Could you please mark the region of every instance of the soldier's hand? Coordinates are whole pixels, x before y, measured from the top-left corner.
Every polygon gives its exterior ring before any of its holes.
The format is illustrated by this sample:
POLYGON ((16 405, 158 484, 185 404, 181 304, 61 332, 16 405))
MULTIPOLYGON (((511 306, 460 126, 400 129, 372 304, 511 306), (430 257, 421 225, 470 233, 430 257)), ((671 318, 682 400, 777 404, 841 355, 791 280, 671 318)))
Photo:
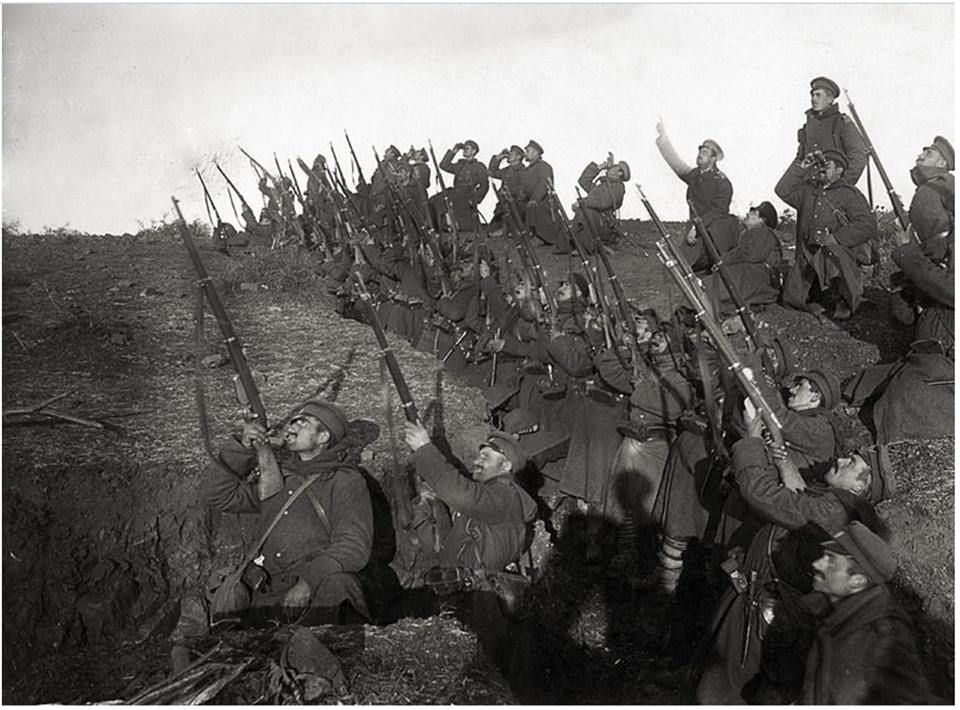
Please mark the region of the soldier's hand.
POLYGON ((744 406, 743 417, 748 436, 753 437, 760 437, 763 429, 763 422, 756 408, 749 398, 744 400, 744 406))
POLYGON ((414 451, 430 443, 430 434, 420 421, 414 422, 407 422, 405 429, 405 439, 408 445, 414 451))
POLYGON ((792 491, 798 492, 806 489, 806 485, 795 463, 789 458, 774 462, 779 471, 782 485, 792 491))
POLYGON ((527 203, 527 207, 530 208, 535 208, 538 204, 536 200, 529 200, 527 203))
POLYGON ((247 449, 261 446, 268 444, 268 440, 265 429, 256 421, 244 422, 240 440, 242 445, 247 449))
POLYGON ((457 142, 454 146, 454 151, 460 151, 464 147, 463 143, 457 142))
POLYGON ((481 259, 479 262, 479 275, 481 279, 488 278, 491 274, 491 269, 489 265, 485 260, 481 259))
POLYGON ((311 600, 312 592, 308 583, 301 578, 297 582, 284 596, 283 607, 301 608, 307 606, 311 600))
POLYGON ((659 136, 663 136, 667 133, 661 116, 658 116, 658 120, 656 125, 656 129, 659 136))
POLYGON ((488 341, 485 348, 488 352, 494 353, 498 353, 502 351, 505 345, 505 340, 493 338, 488 341))
POLYGON ((697 233, 695 225, 692 224, 685 237, 685 241, 688 245, 692 246, 697 243, 697 233))

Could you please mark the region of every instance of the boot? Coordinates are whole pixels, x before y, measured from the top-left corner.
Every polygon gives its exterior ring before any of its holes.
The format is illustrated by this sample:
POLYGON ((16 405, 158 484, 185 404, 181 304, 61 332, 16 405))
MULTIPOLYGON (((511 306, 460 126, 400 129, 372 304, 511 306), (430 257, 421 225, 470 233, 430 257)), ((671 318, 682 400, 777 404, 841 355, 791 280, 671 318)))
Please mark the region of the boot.
POLYGON ((636 515, 631 512, 627 512, 617 534, 617 549, 609 564, 608 573, 612 576, 618 576, 623 573, 629 574, 635 570, 638 560, 638 552, 637 545, 639 525, 636 515))
POLYGON ((677 587, 683 568, 682 556, 689 544, 688 540, 681 540, 664 535, 661 540, 659 549, 656 556, 656 565, 653 571, 644 578, 632 578, 628 581, 634 589, 657 591, 669 596, 675 595, 677 587))

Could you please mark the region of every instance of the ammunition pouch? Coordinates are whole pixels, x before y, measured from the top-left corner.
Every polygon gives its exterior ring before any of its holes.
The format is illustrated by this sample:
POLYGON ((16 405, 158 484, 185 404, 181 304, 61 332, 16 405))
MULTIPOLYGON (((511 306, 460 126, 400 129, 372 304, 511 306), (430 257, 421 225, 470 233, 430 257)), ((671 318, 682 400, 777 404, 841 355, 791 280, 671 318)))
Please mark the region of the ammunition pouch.
POLYGON ((621 393, 612 390, 592 379, 585 381, 584 386, 585 394, 593 400, 599 403, 612 407, 622 406, 629 401, 629 397, 621 393))
POLYGON ((444 596, 455 593, 473 591, 480 587, 480 577, 472 569, 464 567, 454 567, 450 568, 440 567, 434 567, 425 572, 423 578, 425 586, 439 596, 444 596))
POLYGON ((691 410, 686 410, 679 419, 680 430, 688 432, 701 436, 705 436, 709 431, 709 423, 704 416, 691 410))

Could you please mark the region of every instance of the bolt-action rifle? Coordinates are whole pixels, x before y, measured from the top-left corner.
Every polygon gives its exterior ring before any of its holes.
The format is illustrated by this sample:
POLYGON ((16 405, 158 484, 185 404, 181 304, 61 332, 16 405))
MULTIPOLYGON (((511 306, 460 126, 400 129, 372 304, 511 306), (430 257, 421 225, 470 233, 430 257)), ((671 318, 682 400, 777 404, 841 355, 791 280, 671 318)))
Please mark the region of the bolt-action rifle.
POLYGON ((214 239, 220 241, 225 240, 227 236, 224 230, 224 224, 210 194, 199 170, 195 168, 195 172, 201 184, 204 193, 205 203, 207 207, 208 217, 212 223, 214 239), (216 218, 215 223, 210 213, 211 207, 216 218))
POLYGON ((752 377, 745 369, 738 355, 709 306, 702 285, 689 268, 689 264, 682 257, 640 186, 637 186, 641 199, 661 237, 656 244, 660 259, 683 293, 694 310, 697 319, 706 328, 728 366, 735 376, 743 392, 751 401, 760 414, 775 446, 783 447, 782 424, 752 377))
POLYGON ((890 199, 893 210, 902 229, 907 230, 909 225, 909 221, 906 211, 900 198, 895 191, 887 173, 882 164, 860 118, 858 113, 845 88, 844 94, 851 115, 864 141, 868 157, 873 159, 890 199))
POLYGON ((453 239, 453 263, 458 263, 459 239, 459 228, 458 221, 446 188, 444 179, 435 155, 432 143, 428 138, 428 143, 429 151, 436 175, 437 183, 440 189, 444 202, 453 239))
MULTIPOLYGON (((216 319, 232 364, 238 376, 247 400, 255 417, 264 429, 268 430, 268 420, 257 386, 243 351, 243 347, 235 331, 204 264, 175 198, 171 198, 176 212, 180 234, 198 276, 198 283, 216 319)), ((268 443, 257 447, 258 461, 260 475, 258 488, 261 500, 268 498, 283 489, 282 475, 274 452, 268 443)))
POLYGON ((743 298, 733 281, 714 240, 699 215, 694 204, 691 200, 687 200, 692 218, 697 234, 703 242, 713 264, 711 270, 718 275, 729 293, 736 308, 736 312, 744 327, 748 346, 752 350, 756 350, 760 344, 760 340, 755 323, 743 298))
POLYGON ((364 176, 361 166, 354 149, 348 133, 344 131, 347 144, 357 170, 359 185, 366 186, 367 182, 364 176))
POLYGON ((398 362, 389 344, 370 295, 365 286, 362 276, 357 270, 353 275, 358 287, 360 299, 364 305, 370 324, 373 329, 380 348, 380 355, 384 360, 399 396, 406 420, 415 424, 419 419, 417 409, 398 362))
POLYGON ((245 199, 242 194, 226 174, 219 164, 214 162, 215 166, 228 185, 237 196, 241 203, 241 211, 247 230, 255 233, 259 225, 255 214, 245 199))
MULTIPOLYGON (((605 299, 597 270, 590 262, 585 248, 575 231, 572 227, 565 211, 556 193, 553 182, 548 178, 547 183, 549 196, 556 212, 560 219, 561 225, 568 240, 573 244, 578 256, 587 281, 590 301, 595 305, 600 315, 605 341, 607 349, 613 347, 613 329, 609 306, 605 299)), ((619 349, 613 349, 620 361, 624 365, 619 349)))

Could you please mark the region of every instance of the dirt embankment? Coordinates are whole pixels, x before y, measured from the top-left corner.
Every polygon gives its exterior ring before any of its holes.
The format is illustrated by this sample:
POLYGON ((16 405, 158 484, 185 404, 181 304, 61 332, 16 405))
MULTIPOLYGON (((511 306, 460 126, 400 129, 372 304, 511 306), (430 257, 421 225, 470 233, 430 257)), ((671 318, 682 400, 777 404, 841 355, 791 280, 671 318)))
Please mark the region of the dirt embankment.
MULTIPOLYGON (((4 408, 30 406, 77 388, 51 407, 117 425, 121 430, 65 425, 6 427, 3 442, 4 699, 71 701, 118 697, 122 688, 64 688, 50 672, 45 694, 25 688, 39 676, 28 668, 38 656, 67 648, 109 649, 144 638, 162 636, 175 618, 179 593, 202 583, 216 552, 235 550, 240 538, 211 540, 199 496, 206 459, 199 438, 193 380, 195 365, 192 321, 196 295, 196 282, 181 245, 170 235, 136 237, 4 237, 3 321, 4 408)), ((253 365, 267 376, 262 395, 273 418, 279 417, 334 376, 337 400, 353 419, 373 422, 356 428, 371 438, 363 463, 378 479, 407 459, 401 437, 392 445, 383 400, 390 397, 393 425, 403 424, 395 392, 382 372, 371 330, 334 314, 332 297, 316 287, 296 296, 256 288, 231 294, 225 301, 253 365)), ((643 600, 606 590, 583 565, 572 532, 549 563, 541 593, 543 618, 564 640, 542 655, 538 668, 553 690, 531 692, 529 702, 669 701, 670 696, 646 689, 646 674, 657 665, 658 641, 643 636, 643 600), (591 682, 570 679, 574 668, 591 667, 591 682)), ((942 697, 953 698, 953 440, 895 446, 901 493, 882 508, 903 566, 899 587, 921 625, 929 677, 942 697)), ((830 367, 842 378, 870 363, 893 357, 909 339, 909 331, 892 327, 884 312, 883 292, 873 289, 870 302, 842 329, 824 326, 806 315, 771 307, 759 318, 763 332, 787 335, 801 365, 830 367)), ((421 411, 438 412, 432 401, 443 402, 440 417, 455 454, 467 457, 486 430, 481 395, 440 374, 436 360, 395 339, 395 348, 421 411)), ((614 262, 630 297, 662 305, 680 298, 655 259, 649 225, 632 225, 648 256, 623 245, 614 262)), ((201 368, 213 442, 229 435, 236 408, 229 367, 201 368)), ((203 251, 209 270, 218 277, 237 265, 213 251, 203 251)), ((218 352, 218 335, 208 313, 202 356, 218 352)), ((570 262, 544 253, 544 264, 555 277, 565 273, 570 262)), ((866 433, 853 416, 846 416, 844 429, 861 442, 866 433)))

